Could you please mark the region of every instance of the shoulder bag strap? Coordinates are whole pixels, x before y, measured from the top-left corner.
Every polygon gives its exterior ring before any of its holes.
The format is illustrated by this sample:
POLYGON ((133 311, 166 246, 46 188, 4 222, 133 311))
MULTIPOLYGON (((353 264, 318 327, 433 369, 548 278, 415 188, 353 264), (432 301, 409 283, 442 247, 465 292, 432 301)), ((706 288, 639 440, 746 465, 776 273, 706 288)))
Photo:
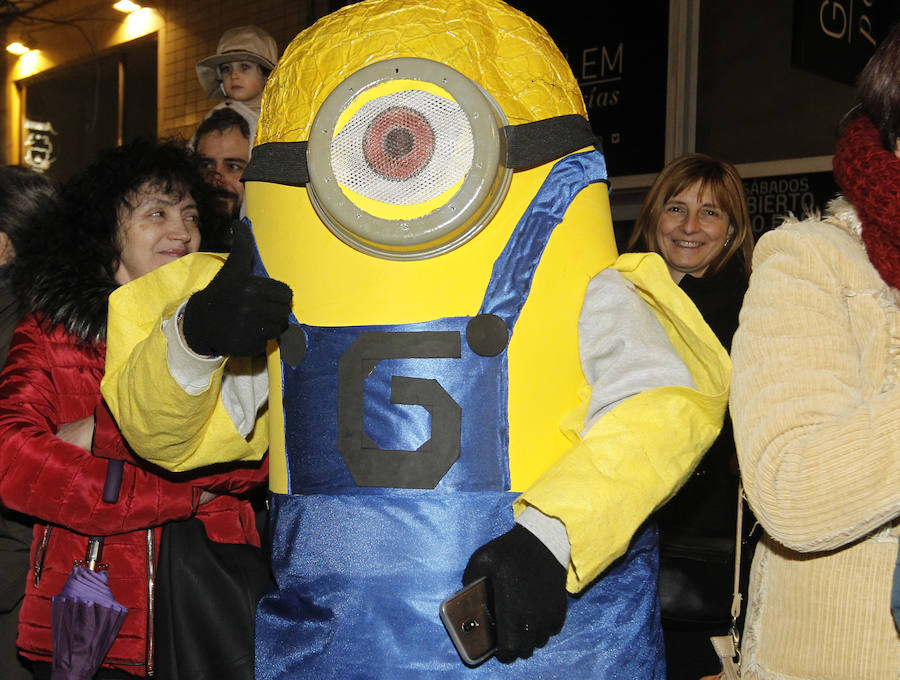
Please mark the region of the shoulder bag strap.
POLYGON ((732 622, 730 634, 721 636, 712 636, 710 640, 714 649, 722 664, 722 672, 720 676, 723 680, 739 680, 741 659, 740 655, 739 636, 737 629, 737 621, 740 615, 742 596, 740 590, 740 580, 742 537, 743 503, 744 497, 742 485, 739 481, 737 497, 737 512, 734 567, 733 594, 731 609, 732 622))

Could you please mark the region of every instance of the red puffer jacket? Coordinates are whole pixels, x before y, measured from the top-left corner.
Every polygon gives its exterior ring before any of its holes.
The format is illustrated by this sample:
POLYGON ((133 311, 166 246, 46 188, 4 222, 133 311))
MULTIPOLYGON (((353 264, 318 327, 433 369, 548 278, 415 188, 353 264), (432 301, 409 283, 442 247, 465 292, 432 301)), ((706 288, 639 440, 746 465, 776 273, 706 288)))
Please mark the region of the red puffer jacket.
POLYGON ((62 425, 93 414, 101 401, 99 386, 103 372, 105 345, 80 341, 59 327, 47 332, 35 315, 27 315, 17 329, 0 382, 0 503, 37 519, 31 553, 34 570, 26 585, 26 595, 20 616, 18 645, 26 657, 47 662, 52 658, 50 598, 61 590, 75 560, 83 559, 89 535, 107 535, 101 560, 109 565, 109 584, 115 598, 130 610, 104 664, 144 676, 153 665, 148 656, 148 558, 156 560, 162 524, 195 516, 202 520, 212 541, 260 544, 250 503, 234 496, 263 484, 267 474, 267 463, 225 473, 173 481, 132 463, 126 463, 118 503, 109 505, 101 500, 108 462, 102 456, 123 458, 124 444, 104 408, 97 409, 93 454, 54 436, 62 425), (198 508, 201 489, 223 494, 198 508))

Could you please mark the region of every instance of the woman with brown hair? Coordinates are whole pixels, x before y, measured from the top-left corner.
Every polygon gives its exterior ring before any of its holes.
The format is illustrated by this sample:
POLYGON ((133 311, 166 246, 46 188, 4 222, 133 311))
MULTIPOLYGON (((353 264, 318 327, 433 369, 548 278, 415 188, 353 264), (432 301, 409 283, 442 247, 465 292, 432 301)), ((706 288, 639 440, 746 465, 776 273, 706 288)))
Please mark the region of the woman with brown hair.
POLYGON ((748 211, 741 178, 733 165, 704 154, 684 154, 670 162, 657 177, 646 196, 627 247, 627 251, 644 250, 658 253, 664 258, 674 280, 679 284, 686 273, 696 278, 711 278, 721 272, 735 255, 745 278, 749 277, 749 265, 753 247, 753 240, 748 211))
MULTIPOLYGON (((708 637, 726 633, 731 622, 730 607, 732 589, 737 488, 739 476, 730 420, 727 416, 721 432, 684 486, 656 515, 660 536, 660 594, 669 680, 692 680, 718 671, 718 661, 708 637)), ((742 181, 733 165, 702 154, 686 154, 667 164, 648 192, 628 245, 628 250, 647 250, 661 254, 673 278, 691 299, 726 350, 730 349, 750 271, 753 238, 742 181)))
POLYGON ((743 641, 743 679, 828 678, 832 680, 897 677, 900 666, 900 637, 892 609, 892 586, 897 596, 898 537, 900 533, 900 291, 900 24, 878 48, 858 80, 858 101, 841 133, 833 159, 834 176, 844 195, 829 203, 826 213, 784 225, 761 238, 754 257, 754 274, 734 340, 732 404, 735 435, 747 497, 765 532, 754 557, 743 641))

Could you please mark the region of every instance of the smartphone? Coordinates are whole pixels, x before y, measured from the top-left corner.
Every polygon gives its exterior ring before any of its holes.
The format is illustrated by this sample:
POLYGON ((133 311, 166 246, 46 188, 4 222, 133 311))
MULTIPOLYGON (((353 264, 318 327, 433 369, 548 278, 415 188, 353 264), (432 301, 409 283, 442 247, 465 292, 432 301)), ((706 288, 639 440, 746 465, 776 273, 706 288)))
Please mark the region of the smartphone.
POLYGON ((461 658, 467 665, 476 666, 491 656, 496 650, 496 635, 491 596, 490 583, 484 578, 480 578, 441 602, 440 617, 461 658))

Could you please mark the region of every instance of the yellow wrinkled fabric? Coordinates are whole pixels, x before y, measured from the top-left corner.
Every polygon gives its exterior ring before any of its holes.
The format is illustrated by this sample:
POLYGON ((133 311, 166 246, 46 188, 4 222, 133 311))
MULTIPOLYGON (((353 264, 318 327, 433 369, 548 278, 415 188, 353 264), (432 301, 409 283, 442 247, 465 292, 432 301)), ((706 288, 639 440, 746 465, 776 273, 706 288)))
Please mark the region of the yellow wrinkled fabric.
POLYGON ((223 367, 216 371, 207 390, 197 395, 189 395, 173 379, 167 368, 166 341, 161 329, 161 321, 172 316, 181 302, 207 285, 221 266, 225 256, 205 253, 198 253, 181 258, 119 288, 110 296, 106 372, 101 384, 101 391, 124 436, 137 454, 151 462, 173 471, 182 471, 228 461, 260 460, 267 449, 267 418, 262 415, 248 440, 239 434, 219 398, 223 367))
POLYGON ((337 85, 365 65, 392 58, 413 57, 433 59, 453 68, 483 87, 497 102, 513 125, 569 114, 587 115, 580 89, 565 60, 543 28, 521 12, 494 0, 422 4, 399 0, 368 0, 338 10, 297 35, 285 50, 264 91, 256 143, 307 141, 311 124, 323 101, 337 85))
POLYGON ((590 390, 586 384, 579 392, 582 404, 560 424, 575 444, 514 503, 517 513, 528 504, 565 523, 572 549, 567 588, 574 593, 585 587, 625 551, 635 531, 647 517, 673 495, 689 475, 720 430, 728 397, 731 360, 690 300, 672 280, 662 260, 657 255, 629 254, 621 256, 613 266, 632 283, 660 320, 668 336, 691 372, 698 389, 679 387, 656 388, 631 397, 601 417, 583 437, 578 436, 584 422, 590 390))

